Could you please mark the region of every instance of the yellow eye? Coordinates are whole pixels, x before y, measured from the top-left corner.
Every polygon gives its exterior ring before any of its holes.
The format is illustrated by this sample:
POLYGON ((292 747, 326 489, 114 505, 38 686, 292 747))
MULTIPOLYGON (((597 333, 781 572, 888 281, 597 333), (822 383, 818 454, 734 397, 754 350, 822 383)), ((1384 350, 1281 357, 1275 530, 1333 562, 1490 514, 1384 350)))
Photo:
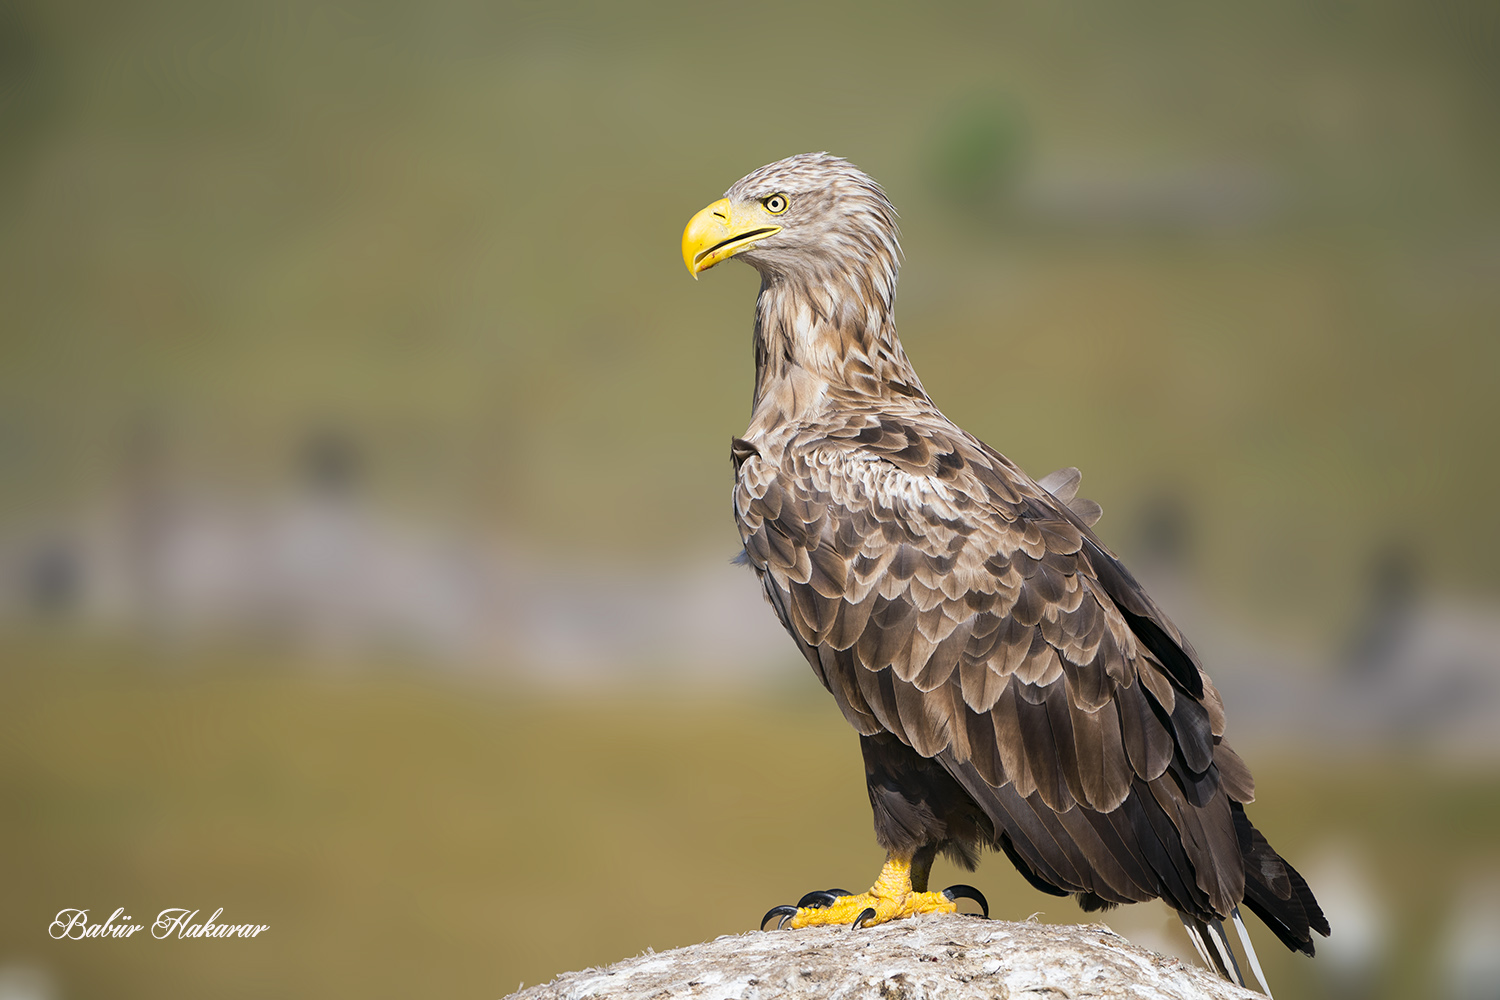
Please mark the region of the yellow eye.
POLYGON ((789 206, 788 200, 786 196, 781 194, 775 194, 762 200, 762 204, 767 211, 774 215, 779 215, 786 211, 789 206))

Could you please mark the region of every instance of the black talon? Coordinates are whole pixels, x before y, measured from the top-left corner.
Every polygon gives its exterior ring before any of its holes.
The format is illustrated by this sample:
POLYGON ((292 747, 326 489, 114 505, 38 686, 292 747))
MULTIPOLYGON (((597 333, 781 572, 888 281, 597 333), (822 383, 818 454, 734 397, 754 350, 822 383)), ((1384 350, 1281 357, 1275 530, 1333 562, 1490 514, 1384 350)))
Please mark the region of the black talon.
POLYGON ((959 898, 967 898, 977 902, 983 910, 983 916, 987 919, 989 915, 987 902, 983 894, 977 889, 971 886, 963 884, 956 884, 945 889, 942 894, 951 901, 955 901, 959 898))
POLYGON ((812 891, 802 897, 797 904, 798 908, 814 906, 821 908, 825 908, 833 903, 841 894, 830 891, 812 891))
POLYGON ((867 907, 856 917, 851 926, 851 930, 858 929, 861 927, 865 920, 873 918, 877 915, 876 910, 872 907, 867 907))
POLYGON ((782 921, 778 925, 778 930, 784 923, 786 919, 796 914, 797 907, 786 905, 775 906, 765 914, 760 923, 760 929, 764 931, 766 922, 776 915, 782 917, 782 921))
POLYGON ((851 891, 835 888, 831 888, 825 891, 835 897, 852 895, 851 891))

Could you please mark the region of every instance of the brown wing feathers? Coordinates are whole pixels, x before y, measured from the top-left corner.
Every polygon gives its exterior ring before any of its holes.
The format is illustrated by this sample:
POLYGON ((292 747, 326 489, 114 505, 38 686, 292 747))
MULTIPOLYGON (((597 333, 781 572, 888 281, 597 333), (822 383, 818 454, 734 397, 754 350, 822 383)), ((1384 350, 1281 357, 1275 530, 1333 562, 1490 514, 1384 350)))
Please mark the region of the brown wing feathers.
POLYGON ((984 446, 939 427, 882 414, 855 417, 803 447, 786 449, 779 469, 736 441, 737 502, 747 554, 763 573, 768 596, 851 722, 864 734, 887 730, 922 756, 943 762, 1006 837, 1002 846, 1034 881, 1110 903, 1165 897, 1176 907, 1208 919, 1227 913, 1245 890, 1228 796, 1248 800, 1249 774, 1221 741, 1223 715, 1191 649, 1066 503, 1075 498, 1076 475, 1046 493, 984 446))

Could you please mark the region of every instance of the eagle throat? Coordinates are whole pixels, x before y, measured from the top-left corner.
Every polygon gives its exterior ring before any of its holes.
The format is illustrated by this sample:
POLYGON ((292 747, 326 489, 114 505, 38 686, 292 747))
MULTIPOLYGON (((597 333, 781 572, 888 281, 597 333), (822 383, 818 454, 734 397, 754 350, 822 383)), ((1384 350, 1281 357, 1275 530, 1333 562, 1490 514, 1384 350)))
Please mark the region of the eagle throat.
POLYGON ((895 255, 876 254, 861 267, 810 268, 806 274, 763 273, 754 326, 755 384, 752 405, 752 431, 797 421, 826 406, 898 397, 927 399, 923 387, 902 346, 894 323, 895 255))

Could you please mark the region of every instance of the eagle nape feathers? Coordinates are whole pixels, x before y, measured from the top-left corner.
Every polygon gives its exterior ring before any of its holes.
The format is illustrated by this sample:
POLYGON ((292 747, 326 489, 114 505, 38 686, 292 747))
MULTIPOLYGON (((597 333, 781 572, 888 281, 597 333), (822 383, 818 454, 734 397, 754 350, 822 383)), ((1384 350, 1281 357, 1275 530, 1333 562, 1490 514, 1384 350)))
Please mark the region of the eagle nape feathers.
POLYGON ((1085 910, 1160 898, 1177 911, 1206 964, 1244 985, 1225 925, 1232 922, 1260 987, 1270 994, 1238 910, 1243 903, 1290 949, 1313 955, 1312 933, 1330 929, 1305 879, 1255 830, 1244 808, 1254 798, 1251 773, 1225 740, 1224 705, 1191 644, 1092 530, 1100 508, 1078 497, 1076 469, 1034 480, 1001 454, 949 421, 928 397, 897 336, 893 310, 900 253, 895 211, 878 184, 843 158, 815 152, 791 157, 752 171, 687 223, 683 259, 693 275, 735 256, 761 273, 754 323, 755 384, 750 425, 732 444, 734 510, 746 554, 780 620, 860 738, 876 837, 889 859, 867 892, 819 891, 770 912, 792 926, 872 923, 923 913, 955 912, 957 897, 981 897, 966 885, 928 892, 928 871, 940 851, 970 870, 985 847, 1003 852, 1032 886, 1048 894, 1075 896, 1085 910))

